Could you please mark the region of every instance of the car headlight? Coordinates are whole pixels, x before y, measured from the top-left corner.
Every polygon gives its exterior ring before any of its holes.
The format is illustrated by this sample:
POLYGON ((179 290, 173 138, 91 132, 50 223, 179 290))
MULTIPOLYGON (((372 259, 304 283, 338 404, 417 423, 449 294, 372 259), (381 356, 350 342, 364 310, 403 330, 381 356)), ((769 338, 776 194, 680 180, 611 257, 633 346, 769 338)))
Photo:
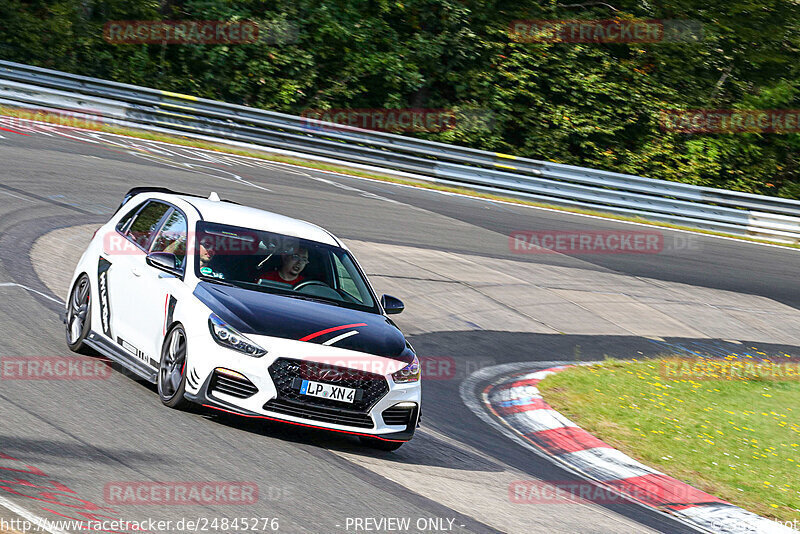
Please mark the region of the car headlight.
POLYGON ((406 383, 419 381, 421 378, 421 370, 418 358, 415 354, 412 362, 403 368, 391 375, 394 382, 397 383, 406 383))
POLYGON ((209 318, 209 327, 213 338, 221 346, 235 350, 254 357, 261 357, 268 352, 232 327, 224 322, 219 317, 212 313, 209 318))

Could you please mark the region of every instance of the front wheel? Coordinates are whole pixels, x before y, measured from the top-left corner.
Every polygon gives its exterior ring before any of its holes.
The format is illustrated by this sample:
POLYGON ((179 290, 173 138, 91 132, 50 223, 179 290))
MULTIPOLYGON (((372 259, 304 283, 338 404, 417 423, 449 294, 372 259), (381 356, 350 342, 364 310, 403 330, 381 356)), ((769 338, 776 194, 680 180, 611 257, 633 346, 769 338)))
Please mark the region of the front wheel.
POLYGON ((187 340, 184 328, 180 325, 176 325, 168 334, 163 345, 157 381, 158 393, 163 404, 171 408, 182 409, 188 407, 189 403, 184 397, 186 382, 186 372, 187 340))
POLYGON ((375 449, 385 451, 394 451, 400 448, 405 442, 403 441, 388 441, 369 437, 359 436, 359 439, 362 445, 375 449))
POLYGON ((74 352, 86 355, 92 354, 92 351, 84 342, 89 333, 91 326, 90 299, 90 283, 89 278, 86 274, 82 274, 76 281, 71 291, 67 302, 66 317, 66 339, 69 349, 74 352))

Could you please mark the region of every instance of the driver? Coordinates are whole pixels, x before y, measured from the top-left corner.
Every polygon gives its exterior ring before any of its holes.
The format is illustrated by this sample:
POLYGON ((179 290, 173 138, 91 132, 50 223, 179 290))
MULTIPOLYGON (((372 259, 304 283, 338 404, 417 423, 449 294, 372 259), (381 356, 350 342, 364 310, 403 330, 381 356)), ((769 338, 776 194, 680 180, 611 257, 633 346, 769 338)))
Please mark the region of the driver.
POLYGON ((299 248, 295 254, 285 254, 281 255, 281 263, 280 267, 274 270, 264 273, 259 276, 258 281, 263 280, 286 283, 295 286, 302 282, 305 278, 301 273, 305 267, 309 263, 308 256, 308 250, 304 248, 299 248))

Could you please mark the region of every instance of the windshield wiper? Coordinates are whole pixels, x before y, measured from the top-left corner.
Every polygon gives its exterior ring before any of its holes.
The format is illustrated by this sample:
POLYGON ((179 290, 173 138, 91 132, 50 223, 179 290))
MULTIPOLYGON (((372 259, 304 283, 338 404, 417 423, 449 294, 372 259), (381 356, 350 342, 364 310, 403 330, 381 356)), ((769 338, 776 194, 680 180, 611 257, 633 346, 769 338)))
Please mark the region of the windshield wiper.
POLYGON ((200 278, 201 280, 218 284, 233 287, 240 287, 235 284, 230 282, 223 279, 213 277, 203 276, 201 274, 200 278))
POLYGON ((341 303, 335 301, 322 298, 305 295, 297 294, 284 294, 282 293, 279 295, 284 296, 291 298, 309 301, 319 302, 321 303, 330 304, 341 307, 341 303))

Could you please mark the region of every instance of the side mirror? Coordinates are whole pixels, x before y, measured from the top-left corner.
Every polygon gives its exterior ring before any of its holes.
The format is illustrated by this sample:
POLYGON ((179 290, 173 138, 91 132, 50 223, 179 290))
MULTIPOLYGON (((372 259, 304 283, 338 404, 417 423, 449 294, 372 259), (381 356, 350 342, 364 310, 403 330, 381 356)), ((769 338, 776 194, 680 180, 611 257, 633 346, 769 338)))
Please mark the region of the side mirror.
POLYGON ((146 256, 146 263, 155 268, 177 276, 183 275, 178 267, 178 260, 175 254, 166 252, 152 252, 146 256))
POLYGON ((382 306, 387 314, 397 314, 401 313, 404 309, 404 305, 402 301, 395 297, 388 295, 383 295, 381 298, 381 302, 382 306))

